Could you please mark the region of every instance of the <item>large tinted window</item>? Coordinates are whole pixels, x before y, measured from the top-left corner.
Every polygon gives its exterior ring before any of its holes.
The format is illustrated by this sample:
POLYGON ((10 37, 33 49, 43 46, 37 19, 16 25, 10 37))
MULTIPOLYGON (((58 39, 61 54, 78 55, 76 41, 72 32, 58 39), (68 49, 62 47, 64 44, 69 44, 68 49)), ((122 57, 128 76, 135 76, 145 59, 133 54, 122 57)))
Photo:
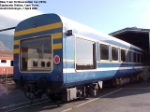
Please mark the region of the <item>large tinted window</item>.
POLYGON ((100 59, 103 60, 108 60, 109 58, 109 46, 108 45, 100 44, 100 59))
POLYGON ((112 47, 112 60, 114 61, 118 61, 118 48, 114 47, 112 47))
POLYGON ((30 70, 31 71, 51 70, 51 66, 47 66, 48 63, 51 63, 51 54, 52 56, 51 51, 52 46, 51 43, 51 37, 49 36, 41 36, 43 37, 38 37, 27 39, 22 40, 21 43, 21 50, 20 48, 21 52, 21 65, 20 67, 22 71, 30 70))
POLYGON ((126 51, 122 49, 121 50, 121 61, 125 62, 126 58, 125 59, 126 55, 126 51))
POLYGON ((76 69, 79 70, 90 69, 94 69, 95 67, 95 43, 91 41, 79 38, 76 38, 76 69))

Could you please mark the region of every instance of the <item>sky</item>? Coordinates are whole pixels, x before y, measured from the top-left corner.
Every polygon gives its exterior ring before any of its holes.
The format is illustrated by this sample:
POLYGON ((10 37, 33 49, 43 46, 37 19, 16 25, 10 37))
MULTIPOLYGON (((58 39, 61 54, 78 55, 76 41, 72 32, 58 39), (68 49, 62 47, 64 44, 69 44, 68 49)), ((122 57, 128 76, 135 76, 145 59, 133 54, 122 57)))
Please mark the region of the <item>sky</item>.
MULTIPOLYGON (((18 22, 22 20, 32 16, 37 15, 44 13, 55 13, 65 17, 81 23, 100 31, 104 33, 110 33, 123 29, 127 27, 134 27, 141 28, 150 29, 150 13, 149 15, 150 9, 150 0, 46 0, 46 3, 40 4, 39 5, 38 10, 0 10, 0 28, 4 28, 13 26, 14 25, 18 24, 18 22), (14 20, 15 22, 12 21, 14 20), (8 24, 3 24, 6 23, 8 24)), ((2 0, 5 1, 16 1, 14 0, 2 0)), ((34 1, 32 0, 27 0, 30 1, 34 1)))

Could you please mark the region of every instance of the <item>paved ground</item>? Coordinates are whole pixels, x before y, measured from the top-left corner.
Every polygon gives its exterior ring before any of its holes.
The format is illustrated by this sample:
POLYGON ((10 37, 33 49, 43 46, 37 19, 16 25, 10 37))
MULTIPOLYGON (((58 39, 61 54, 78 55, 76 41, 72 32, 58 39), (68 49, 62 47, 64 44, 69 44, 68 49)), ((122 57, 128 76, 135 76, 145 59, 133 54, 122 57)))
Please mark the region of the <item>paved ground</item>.
POLYGON ((114 88, 106 88, 100 91, 98 97, 92 98, 88 98, 84 100, 77 100, 63 104, 59 107, 55 106, 57 105, 47 100, 39 101, 33 103, 33 105, 28 105, 29 100, 28 100, 24 97, 22 92, 13 86, 11 88, 11 86, 8 88, 14 89, 4 94, 0 98, 0 111, 5 112, 149 112, 150 108, 150 83, 143 82, 141 83, 131 84, 120 87, 114 88))
MULTIPOLYGON (((30 104, 30 100, 26 98, 23 92, 23 90, 22 92, 19 88, 18 89, 14 83, 9 83, 11 84, 0 84, 0 112, 4 112, 6 110, 13 110, 11 109, 21 107, 27 105, 29 105, 30 104)), ((33 101, 35 102, 33 103, 37 103, 38 101, 38 103, 43 102, 43 101, 48 100, 46 96, 44 96, 43 99, 33 101)))

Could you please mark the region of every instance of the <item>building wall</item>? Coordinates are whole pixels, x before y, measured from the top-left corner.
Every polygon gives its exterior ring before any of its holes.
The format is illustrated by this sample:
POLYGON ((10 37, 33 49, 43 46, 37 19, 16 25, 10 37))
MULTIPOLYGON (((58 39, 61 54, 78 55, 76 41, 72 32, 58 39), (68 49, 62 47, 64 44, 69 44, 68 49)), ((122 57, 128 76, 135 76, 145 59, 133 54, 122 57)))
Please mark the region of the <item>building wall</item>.
POLYGON ((7 76, 5 75, 12 76, 13 72, 13 68, 12 61, 14 61, 10 58, 1 58, 0 61, 0 77, 3 76, 7 76))
POLYGON ((1 60, 0 58, 0 67, 7 67, 11 66, 11 61, 13 60, 1 60))
POLYGON ((8 75, 9 76, 13 74, 13 66, 9 67, 0 67, 0 76, 4 76, 8 75))

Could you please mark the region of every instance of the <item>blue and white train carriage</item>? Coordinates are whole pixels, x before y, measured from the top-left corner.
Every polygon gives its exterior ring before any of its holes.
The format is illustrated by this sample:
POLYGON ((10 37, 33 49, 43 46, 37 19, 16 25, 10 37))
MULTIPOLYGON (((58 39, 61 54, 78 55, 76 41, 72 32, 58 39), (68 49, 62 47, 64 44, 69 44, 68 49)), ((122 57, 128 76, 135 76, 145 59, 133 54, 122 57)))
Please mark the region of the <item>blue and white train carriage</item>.
MULTIPOLYGON (((136 74, 140 72, 148 67, 148 52, 141 49, 128 43, 108 35, 102 33, 91 28, 81 24, 60 16, 56 14, 44 14, 38 16, 32 17, 21 22, 17 26, 15 30, 14 37, 14 80, 18 86, 19 86, 24 90, 25 94, 30 93, 34 94, 34 97, 40 97, 43 93, 47 94, 50 98, 54 100, 60 98, 63 100, 68 101, 94 93, 96 95, 95 91, 103 85, 103 81, 109 80, 113 80, 117 84, 122 84, 128 82, 136 76, 136 74)), ((28 97, 32 99, 30 94, 28 97)))

